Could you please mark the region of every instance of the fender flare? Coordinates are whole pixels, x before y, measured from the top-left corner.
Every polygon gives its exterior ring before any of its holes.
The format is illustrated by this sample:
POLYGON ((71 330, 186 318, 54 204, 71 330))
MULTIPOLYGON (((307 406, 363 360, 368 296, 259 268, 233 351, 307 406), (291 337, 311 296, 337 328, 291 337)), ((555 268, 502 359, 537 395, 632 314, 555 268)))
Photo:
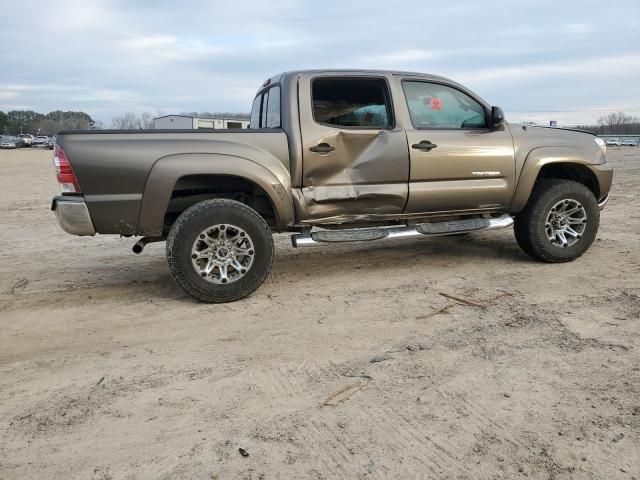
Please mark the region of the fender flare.
POLYGON ((530 151, 527 156, 520 173, 513 198, 511 204, 511 213, 517 213, 524 209, 529 199, 536 181, 541 170, 544 166, 552 164, 569 164, 586 168, 591 171, 599 182, 601 181, 593 170, 594 164, 593 160, 585 158, 583 152, 579 149, 572 147, 538 147, 530 151))
POLYGON ((225 175, 239 177, 256 184, 264 190, 273 205, 276 216, 276 223, 280 228, 294 224, 293 201, 291 191, 290 178, 283 165, 276 158, 266 159, 267 166, 245 157, 228 154, 188 153, 168 155, 157 160, 149 173, 142 198, 138 221, 137 235, 158 236, 163 234, 164 219, 173 190, 180 178, 191 175, 225 175))

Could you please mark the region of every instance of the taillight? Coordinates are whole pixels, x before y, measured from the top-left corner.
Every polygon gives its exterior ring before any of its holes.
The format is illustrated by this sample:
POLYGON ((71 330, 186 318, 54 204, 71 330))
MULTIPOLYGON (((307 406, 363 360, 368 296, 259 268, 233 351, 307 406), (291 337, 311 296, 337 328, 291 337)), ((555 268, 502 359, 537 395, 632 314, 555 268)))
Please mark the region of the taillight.
POLYGON ((79 184, 68 159, 65 153, 59 145, 55 145, 53 161, 56 169, 56 173, 58 181, 61 185, 62 192, 67 193, 79 193, 81 192, 79 184))

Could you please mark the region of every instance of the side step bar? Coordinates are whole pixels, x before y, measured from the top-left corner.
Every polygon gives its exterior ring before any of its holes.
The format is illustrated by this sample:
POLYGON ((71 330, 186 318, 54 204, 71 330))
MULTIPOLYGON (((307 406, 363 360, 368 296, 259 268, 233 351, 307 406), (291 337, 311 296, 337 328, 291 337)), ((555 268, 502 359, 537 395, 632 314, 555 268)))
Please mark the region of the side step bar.
POLYGON ((290 237, 293 247, 309 246, 324 243, 367 241, 406 238, 425 236, 442 236, 482 230, 491 230, 505 228, 514 224, 513 218, 509 214, 494 218, 481 218, 467 219, 444 222, 425 223, 404 227, 357 229, 332 231, 324 230, 307 234, 295 234, 290 237))

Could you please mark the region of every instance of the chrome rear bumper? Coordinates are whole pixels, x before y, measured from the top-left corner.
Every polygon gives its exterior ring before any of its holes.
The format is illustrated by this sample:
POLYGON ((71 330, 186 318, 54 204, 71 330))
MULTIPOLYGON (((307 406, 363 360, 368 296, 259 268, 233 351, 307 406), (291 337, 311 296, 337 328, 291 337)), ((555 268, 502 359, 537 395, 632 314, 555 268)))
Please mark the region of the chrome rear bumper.
POLYGON ((65 196, 58 196, 53 198, 51 209, 55 214, 59 224, 63 230, 70 234, 82 236, 91 236, 96 234, 87 206, 83 197, 65 196))

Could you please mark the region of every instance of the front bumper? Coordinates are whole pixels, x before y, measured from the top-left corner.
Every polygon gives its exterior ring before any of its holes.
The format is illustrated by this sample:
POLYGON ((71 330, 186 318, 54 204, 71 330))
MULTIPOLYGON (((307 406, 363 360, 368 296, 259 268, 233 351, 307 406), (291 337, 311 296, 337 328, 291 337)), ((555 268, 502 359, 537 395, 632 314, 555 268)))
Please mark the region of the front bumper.
POLYGON ((600 195, 598 202, 601 211, 607 203, 612 184, 613 176, 613 169, 611 165, 607 163, 591 165, 590 168, 596 177, 599 189, 600 195))
POLYGON ((607 193, 607 195, 598 201, 598 206, 600 210, 603 210, 609 200, 609 196, 607 193))
POLYGON ((52 202, 51 210, 55 213, 59 224, 63 230, 70 234, 82 236, 94 236, 96 232, 87 207, 84 198, 80 196, 55 196, 52 202))

